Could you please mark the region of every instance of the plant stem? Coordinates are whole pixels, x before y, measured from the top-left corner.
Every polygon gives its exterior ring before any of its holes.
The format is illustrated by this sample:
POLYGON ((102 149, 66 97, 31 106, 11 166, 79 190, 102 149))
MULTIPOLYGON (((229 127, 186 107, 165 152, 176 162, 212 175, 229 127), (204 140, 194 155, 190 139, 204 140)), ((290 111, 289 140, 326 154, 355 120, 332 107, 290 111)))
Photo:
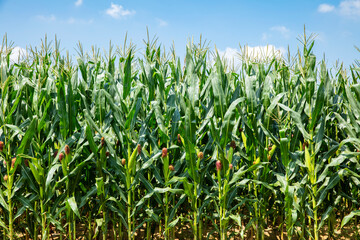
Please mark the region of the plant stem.
MULTIPOLYGON (((129 189, 130 185, 130 179, 128 179, 128 195, 127 212, 128 228, 128 239, 130 240, 131 238, 131 225, 132 227, 131 222, 131 190, 129 189)), ((130 177, 129 175, 128 178, 130 177)))
MULTIPOLYGON (((256 240, 259 240, 260 238, 261 232, 260 234, 259 222, 259 218, 260 218, 258 210, 258 205, 256 201, 254 204, 254 208, 256 220, 256 231, 255 229, 256 235, 256 240)), ((257 198, 257 187, 255 183, 254 184, 254 193, 256 200, 257 198)))
MULTIPOLYGON (((15 174, 14 172, 11 176, 10 174, 11 166, 11 160, 10 155, 9 157, 11 151, 10 146, 10 144, 8 144, 8 151, 9 152, 5 153, 5 160, 7 163, 7 174, 8 178, 7 185, 8 201, 9 219, 9 239, 12 240, 14 239, 13 220, 13 204, 11 196, 12 196, 12 191, 13 179, 15 174)), ((6 135, 6 130, 5 133, 6 135)), ((6 145, 6 140, 5 143, 6 145)))
POLYGON ((225 240, 225 236, 223 226, 223 203, 221 202, 222 196, 222 187, 221 174, 219 170, 218 169, 217 173, 219 189, 219 205, 220 209, 219 213, 220 229, 220 238, 221 240, 225 240))
MULTIPOLYGON (((67 210, 66 214, 68 227, 68 235, 70 240, 73 238, 72 232, 71 229, 72 222, 71 219, 71 211, 70 207, 67 202, 67 210)), ((70 195, 68 190, 69 188, 69 182, 67 179, 66 184, 67 194, 67 198, 68 200, 70 195)))
MULTIPOLYGON (((146 239, 148 240, 150 239, 151 231, 151 227, 150 222, 147 222, 146 225, 146 239)), ((150 182, 151 180, 150 171, 148 171, 148 181, 150 182)), ((150 199, 147 200, 147 205, 150 210, 150 199)), ((151 146, 150 149, 150 154, 152 153, 151 150, 151 146)))
MULTIPOLYGON (((42 237, 44 237, 46 229, 45 216, 43 204, 43 199, 41 199, 40 202, 41 215, 42 227, 42 237)), ((41 189, 40 190, 41 192, 41 189)))
POLYGON ((193 218, 194 234, 194 240, 197 240, 198 238, 197 220, 197 184, 198 183, 194 182, 194 209, 195 209, 193 213, 193 218))
POLYGON ((13 224, 13 209, 11 195, 11 187, 10 183, 12 178, 12 176, 10 176, 10 181, 8 183, 8 199, 9 215, 9 239, 12 240, 14 239, 13 224))
MULTIPOLYGON (((199 229, 198 233, 199 237, 199 240, 202 240, 203 223, 202 217, 200 215, 199 220, 199 229)), ((201 201, 199 198, 199 206, 201 206, 201 201)))
MULTIPOLYGON (((76 213, 72 212, 73 227, 73 239, 76 240, 76 223, 75 214, 76 213)), ((73 195, 74 197, 74 192, 73 195)))
POLYGON ((90 239, 92 239, 92 216, 90 211, 88 221, 88 228, 89 232, 88 237, 90 239))
MULTIPOLYGON (((34 224, 34 231, 33 238, 36 239, 37 239, 37 222, 35 219, 34 224)), ((34 205, 34 209, 37 209, 37 201, 35 201, 34 205)))
POLYGON ((317 240, 318 240, 318 223, 317 208, 316 203, 317 189, 316 185, 314 186, 313 187, 313 193, 314 195, 312 200, 313 205, 314 217, 314 239, 317 240))
POLYGON ((165 215, 165 239, 169 239, 170 238, 169 234, 168 223, 168 209, 169 211, 168 206, 168 194, 169 193, 165 192, 165 202, 166 208, 165 212, 166 210, 165 215))

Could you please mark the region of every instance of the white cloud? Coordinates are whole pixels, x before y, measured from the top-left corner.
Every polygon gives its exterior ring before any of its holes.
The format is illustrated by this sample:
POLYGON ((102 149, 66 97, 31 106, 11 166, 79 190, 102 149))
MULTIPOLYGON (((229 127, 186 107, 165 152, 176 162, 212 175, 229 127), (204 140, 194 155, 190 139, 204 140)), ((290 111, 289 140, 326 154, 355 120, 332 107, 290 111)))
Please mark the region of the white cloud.
POLYGON ((273 31, 280 33, 283 36, 281 37, 288 38, 290 37, 290 30, 284 26, 273 26, 275 27, 271 27, 270 30, 273 31))
POLYGON ((36 16, 37 19, 43 22, 52 22, 64 24, 91 24, 95 21, 92 19, 85 19, 70 17, 66 19, 64 18, 60 18, 54 17, 56 16, 52 14, 48 16, 42 15, 40 15, 36 16))
POLYGON ((163 27, 168 26, 168 22, 165 21, 165 20, 158 18, 155 20, 158 22, 158 26, 161 27, 163 27))
POLYGON ((320 4, 318 7, 318 12, 324 13, 331 12, 335 10, 335 6, 327 4, 320 4))
POLYGON ((344 0, 346 1, 342 1, 339 6, 339 10, 340 14, 344 15, 345 16, 353 17, 360 16, 360 0, 344 0))
POLYGON ((4 47, 4 49, 0 44, 0 50, 2 53, 2 55, 7 55, 11 49, 10 60, 10 62, 13 63, 19 63, 19 59, 21 62, 21 59, 25 58, 26 54, 26 49, 22 48, 18 46, 10 48, 8 48, 4 47))
POLYGON ((318 8, 318 12, 325 13, 331 12, 335 12, 343 16, 350 17, 360 17, 360 0, 342 0, 338 6, 335 6, 327 4, 320 4, 318 8))
POLYGON ((262 41, 266 41, 272 36, 270 34, 264 33, 262 35, 262 41))
POLYGON ((224 50, 226 51, 219 51, 219 56, 227 62, 231 66, 239 66, 242 61, 261 62, 266 62, 271 61, 274 57, 280 60, 285 53, 285 48, 281 47, 277 49, 274 45, 260 46, 256 46, 252 47, 245 45, 247 46, 240 47, 240 49, 231 48, 229 47, 224 50))
POLYGON ((125 17, 127 16, 134 15, 136 12, 132 10, 123 9, 125 8, 123 6, 112 3, 111 2, 111 7, 106 10, 106 14, 112 17, 117 19, 121 17, 125 17))
POLYGON ((220 57, 225 60, 228 64, 236 66, 240 65, 241 62, 240 57, 240 51, 237 49, 228 47, 224 50, 226 51, 218 51, 220 57))
POLYGON ((78 0, 75 2, 75 6, 81 6, 83 4, 83 0, 78 0))
POLYGON ((69 24, 91 24, 93 23, 93 19, 87 20, 83 19, 79 19, 71 17, 69 18, 65 21, 65 22, 69 24))
POLYGON ((257 46, 253 47, 247 46, 242 47, 241 51, 241 55, 243 59, 246 59, 251 61, 260 62, 272 60, 274 57, 279 59, 282 58, 283 53, 280 51, 284 48, 277 48, 273 45, 269 45, 265 46, 257 46))
POLYGON ((269 40, 270 39, 278 37, 283 37, 281 38, 289 39, 291 36, 291 32, 287 27, 280 25, 278 26, 274 26, 269 29, 271 31, 265 32, 263 33, 261 39, 264 42, 268 42, 269 40))
POLYGON ((76 21, 76 19, 71 17, 67 20, 67 23, 72 24, 74 24, 76 21))
POLYGON ((26 50, 25 49, 18 46, 14 47, 11 53, 10 58, 12 62, 14 62, 18 63, 20 58, 20 60, 25 57, 26 53, 26 50))
POLYGON ((55 15, 52 14, 48 16, 42 15, 40 15, 36 16, 38 20, 46 22, 51 22, 56 21, 56 19, 55 15))

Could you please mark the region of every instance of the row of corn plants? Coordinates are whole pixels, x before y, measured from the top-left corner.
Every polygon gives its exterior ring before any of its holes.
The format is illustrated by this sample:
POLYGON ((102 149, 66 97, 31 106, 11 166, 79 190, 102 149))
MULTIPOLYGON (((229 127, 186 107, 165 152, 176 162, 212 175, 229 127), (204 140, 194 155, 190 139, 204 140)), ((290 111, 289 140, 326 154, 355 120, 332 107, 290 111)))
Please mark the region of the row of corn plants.
POLYGON ((273 234, 288 239, 320 239, 320 234, 334 238, 338 235, 360 237, 359 221, 360 177, 360 63, 356 60, 349 68, 339 64, 329 68, 313 54, 314 36, 305 34, 301 37, 298 51, 287 59, 276 56, 264 60, 242 56, 240 65, 234 68, 200 39, 199 43, 189 42, 183 63, 173 48, 167 53, 155 38, 148 38, 141 49, 125 41, 123 46, 115 47, 112 43, 105 51, 94 47, 87 53, 79 43, 75 60, 60 51, 60 44, 56 37, 52 43, 45 37, 38 48, 28 48, 25 56, 14 62, 11 58, 12 44, 4 37, 0 51, 0 158, 1 162, 0 209, 0 238, 5 239, 113 239, 153 239, 156 234, 165 240, 179 238, 179 230, 186 226, 190 229, 184 239, 266 239, 265 232, 271 229, 273 234))

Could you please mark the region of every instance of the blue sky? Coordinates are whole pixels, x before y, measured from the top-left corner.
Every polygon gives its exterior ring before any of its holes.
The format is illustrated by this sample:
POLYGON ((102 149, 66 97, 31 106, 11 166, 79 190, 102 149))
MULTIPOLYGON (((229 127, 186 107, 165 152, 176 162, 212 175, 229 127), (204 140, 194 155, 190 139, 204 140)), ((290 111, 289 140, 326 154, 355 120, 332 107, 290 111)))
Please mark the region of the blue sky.
POLYGON ((305 24, 308 33, 314 32, 318 35, 314 50, 320 60, 325 55, 328 64, 333 65, 338 59, 348 65, 360 58, 360 54, 353 45, 360 47, 360 0, 320 1, 314 0, 270 1, 266 0, 258 1, 232 1, 228 0, 220 1, 159 0, 147 1, 134 0, 130 1, 122 0, 61 0, 42 1, 38 0, 29 1, 23 0, 0 0, 0 37, 7 33, 8 39, 14 42, 14 46, 25 48, 30 45, 35 46, 40 45, 42 38, 47 34, 49 39, 54 39, 55 33, 61 41, 62 48, 75 55, 74 49, 79 40, 86 50, 90 50, 92 44, 102 48, 108 48, 110 39, 115 45, 122 45, 127 31, 129 37, 140 49, 144 46, 143 41, 146 37, 146 26, 152 36, 156 35, 161 42, 168 50, 174 41, 177 52, 180 56, 184 55, 186 43, 189 38, 199 39, 200 34, 210 42, 210 48, 215 46, 221 51, 234 52, 241 45, 247 44, 252 47, 265 46, 269 44, 283 51, 289 46, 293 53, 299 45, 297 37, 302 34, 305 24))

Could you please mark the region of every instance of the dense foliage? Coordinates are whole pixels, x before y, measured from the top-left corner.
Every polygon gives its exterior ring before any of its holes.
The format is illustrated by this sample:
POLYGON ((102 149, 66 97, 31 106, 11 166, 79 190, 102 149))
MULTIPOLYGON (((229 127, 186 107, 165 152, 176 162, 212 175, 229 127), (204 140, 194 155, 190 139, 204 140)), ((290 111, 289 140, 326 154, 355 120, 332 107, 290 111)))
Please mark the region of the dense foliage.
POLYGON ((275 57, 266 62, 244 57, 238 70, 231 69, 216 53, 212 53, 203 43, 188 43, 184 65, 173 50, 167 56, 155 40, 146 40, 143 56, 131 44, 115 50, 111 44, 104 57, 96 47, 89 55, 78 45, 78 56, 75 63, 67 56, 62 56, 58 41, 51 44, 44 40, 41 48, 28 49, 28 56, 17 63, 10 61, 11 49, 4 40, 0 54, 0 147, 1 171, 0 202, 0 226, 3 239, 35 238, 49 239, 56 231, 64 239, 74 239, 80 235, 88 239, 99 238, 134 239, 143 228, 142 238, 150 239, 156 230, 164 239, 173 239, 179 226, 191 226, 191 238, 198 239, 209 237, 221 239, 253 237, 264 239, 264 229, 273 228, 279 234, 300 239, 319 239, 319 231, 326 228, 326 235, 332 236, 335 230, 347 224, 358 237, 357 220, 360 195, 360 83, 360 65, 357 61, 348 70, 341 65, 328 70, 324 61, 318 61, 312 52, 314 39, 305 35, 301 42, 301 50, 288 61, 275 57))

